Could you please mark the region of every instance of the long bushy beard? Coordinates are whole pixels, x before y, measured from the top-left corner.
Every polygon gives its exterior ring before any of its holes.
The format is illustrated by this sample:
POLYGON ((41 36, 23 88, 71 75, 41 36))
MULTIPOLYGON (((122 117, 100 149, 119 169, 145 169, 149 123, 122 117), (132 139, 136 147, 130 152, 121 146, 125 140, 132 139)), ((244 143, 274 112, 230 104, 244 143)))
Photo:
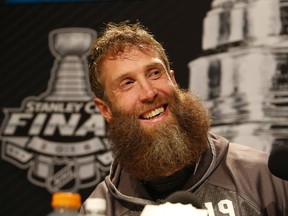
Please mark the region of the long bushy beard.
POLYGON ((111 143, 112 150, 114 154, 116 163, 120 162, 124 169, 133 177, 144 180, 151 180, 160 177, 170 175, 188 165, 192 165, 196 163, 203 152, 207 147, 207 135, 210 125, 210 116, 208 111, 197 97, 179 89, 175 91, 172 97, 168 99, 169 108, 172 114, 165 122, 151 126, 141 126, 139 119, 139 112, 134 115, 121 113, 117 110, 113 109, 113 120, 108 128, 108 133, 111 143))

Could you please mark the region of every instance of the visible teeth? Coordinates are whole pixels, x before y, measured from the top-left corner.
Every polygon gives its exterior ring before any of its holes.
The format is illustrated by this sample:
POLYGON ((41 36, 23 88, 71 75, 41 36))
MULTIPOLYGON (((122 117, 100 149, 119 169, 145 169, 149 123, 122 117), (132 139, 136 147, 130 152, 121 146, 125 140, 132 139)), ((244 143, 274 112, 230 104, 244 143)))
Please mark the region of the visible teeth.
POLYGON ((149 119, 154 117, 164 112, 164 108, 162 107, 160 108, 158 108, 154 110, 149 113, 144 115, 143 117, 146 119, 149 119))

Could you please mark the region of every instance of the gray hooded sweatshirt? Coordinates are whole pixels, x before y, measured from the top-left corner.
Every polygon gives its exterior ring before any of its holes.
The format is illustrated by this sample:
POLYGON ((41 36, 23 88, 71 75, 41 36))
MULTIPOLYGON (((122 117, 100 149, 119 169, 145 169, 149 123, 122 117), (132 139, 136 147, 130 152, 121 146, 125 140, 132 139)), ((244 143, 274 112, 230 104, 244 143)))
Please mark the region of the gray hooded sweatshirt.
MULTIPOLYGON (((202 205, 203 210, 207 208, 210 216, 288 216, 288 181, 281 180, 270 173, 267 165, 269 154, 252 148, 237 144, 231 143, 224 138, 211 133, 208 136, 209 149, 202 155, 198 164, 181 190, 189 191, 194 194, 202 205)), ((147 204, 160 204, 152 200, 142 181, 131 177, 121 166, 121 164, 112 164, 110 173, 103 182, 99 183, 89 197, 105 198, 107 206, 106 216, 118 216, 139 215, 143 209, 147 204)), ((80 212, 85 214, 85 202, 80 212)))

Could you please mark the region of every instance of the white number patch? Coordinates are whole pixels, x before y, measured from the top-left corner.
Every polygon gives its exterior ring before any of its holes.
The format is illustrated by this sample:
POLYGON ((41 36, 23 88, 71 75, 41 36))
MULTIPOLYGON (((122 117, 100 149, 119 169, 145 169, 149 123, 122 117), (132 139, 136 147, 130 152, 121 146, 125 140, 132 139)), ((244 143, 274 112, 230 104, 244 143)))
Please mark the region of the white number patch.
MULTIPOLYGON (((227 199, 226 200, 222 200, 217 204, 219 212, 223 213, 223 214, 231 216, 235 216, 235 213, 232 201, 231 201, 227 199)), ((214 211, 212 202, 207 202, 206 204, 205 202, 205 207, 207 208, 209 216, 215 216, 215 212, 214 211)))

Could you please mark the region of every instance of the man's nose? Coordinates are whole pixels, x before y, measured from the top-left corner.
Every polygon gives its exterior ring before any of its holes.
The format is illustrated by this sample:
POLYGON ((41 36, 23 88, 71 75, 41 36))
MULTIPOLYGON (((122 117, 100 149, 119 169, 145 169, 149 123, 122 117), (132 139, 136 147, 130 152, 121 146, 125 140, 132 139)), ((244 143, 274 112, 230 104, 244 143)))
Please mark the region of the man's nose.
POLYGON ((147 80, 142 82, 141 81, 140 87, 141 85, 141 92, 139 92, 139 96, 141 101, 144 102, 149 102, 153 101, 156 97, 158 93, 157 89, 148 81, 147 80))

